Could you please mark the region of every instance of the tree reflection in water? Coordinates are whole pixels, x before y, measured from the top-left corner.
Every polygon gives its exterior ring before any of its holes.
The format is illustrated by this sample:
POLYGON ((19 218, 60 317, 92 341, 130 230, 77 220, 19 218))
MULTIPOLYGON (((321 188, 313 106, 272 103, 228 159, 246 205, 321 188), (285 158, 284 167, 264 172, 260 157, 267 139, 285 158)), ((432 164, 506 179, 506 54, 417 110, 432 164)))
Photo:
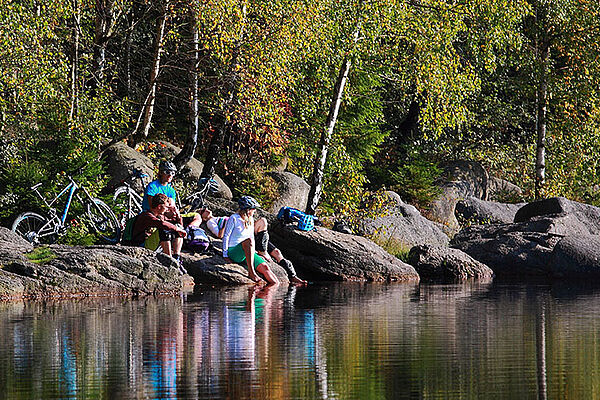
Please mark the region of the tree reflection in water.
POLYGON ((596 360, 600 359, 600 291, 593 287, 465 283, 460 285, 348 284, 314 285, 302 287, 201 288, 185 298, 109 299, 90 299, 48 302, 0 303, 0 398, 79 398, 306 399, 353 398, 370 399, 399 398, 589 398, 600 397, 600 367, 596 360))

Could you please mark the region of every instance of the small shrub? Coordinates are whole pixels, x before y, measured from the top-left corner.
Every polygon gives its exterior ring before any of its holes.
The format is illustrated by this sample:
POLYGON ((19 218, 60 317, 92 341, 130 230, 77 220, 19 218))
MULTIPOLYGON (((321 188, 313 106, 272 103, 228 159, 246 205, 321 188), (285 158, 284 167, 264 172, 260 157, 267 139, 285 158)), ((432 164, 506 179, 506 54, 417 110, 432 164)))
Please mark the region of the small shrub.
POLYGON ((384 237, 380 235, 374 235, 371 239, 377 244, 382 247, 385 251, 394 256, 403 262, 408 263, 408 257, 411 247, 405 243, 399 240, 392 237, 384 237))

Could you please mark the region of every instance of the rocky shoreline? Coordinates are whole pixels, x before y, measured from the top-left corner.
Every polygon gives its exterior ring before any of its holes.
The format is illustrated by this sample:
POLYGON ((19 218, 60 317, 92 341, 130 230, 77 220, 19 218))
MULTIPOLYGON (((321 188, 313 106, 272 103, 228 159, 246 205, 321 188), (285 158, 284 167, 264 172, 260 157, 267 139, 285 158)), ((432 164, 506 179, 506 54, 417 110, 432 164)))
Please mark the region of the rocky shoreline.
MULTIPOLYGON (((310 233, 276 222, 273 215, 262 213, 270 220, 272 240, 294 264, 299 275, 312 281, 373 281, 392 282, 447 281, 454 282, 469 279, 487 280, 495 276, 525 277, 534 276, 556 279, 588 279, 600 276, 600 208, 578 203, 562 198, 554 198, 527 204, 518 210, 514 222, 468 226, 457 233, 448 246, 427 244, 413 246, 408 256, 408 264, 399 260, 365 237, 337 232, 320 227, 310 233)), ((53 245, 35 248, 9 230, 0 226, 0 299, 94 296, 134 296, 178 293, 197 284, 237 285, 251 283, 244 266, 227 263, 220 255, 220 241, 214 240, 210 250, 203 254, 183 254, 183 263, 189 275, 182 275, 171 257, 138 248, 119 246, 75 246, 53 245)), ((287 282, 285 271, 273 262, 272 267, 282 282, 287 282)), ((226 212, 231 204, 224 200, 213 208, 226 212)))
MULTIPOLYGON (((446 181, 439 184, 443 192, 425 218, 416 208, 403 202, 397 194, 389 192, 390 204, 383 214, 373 219, 365 219, 359 228, 359 235, 348 234, 321 227, 307 233, 276 221, 274 214, 260 210, 259 215, 267 218, 272 240, 293 263, 299 276, 312 282, 337 281, 397 282, 487 280, 500 276, 522 279, 533 276, 554 279, 590 279, 600 275, 600 208, 560 198, 553 198, 530 203, 507 204, 500 201, 500 197, 507 196, 518 200, 521 196, 520 189, 509 183, 492 177, 476 162, 457 161, 446 166, 446 181), (373 237, 380 243, 398 242, 406 251, 405 263, 366 237, 373 237)), ((200 284, 223 285, 252 284, 244 266, 227 263, 221 256, 221 241, 214 240, 208 252, 203 254, 182 254, 183 264, 189 274, 182 276, 173 258, 143 249, 120 246, 72 246, 54 245, 35 248, 6 228, 0 227, 0 299, 76 297, 83 296, 136 296, 179 293, 200 284)), ((151 160, 120 142, 107 152, 105 161, 115 183, 135 167, 151 174, 151 160)), ((287 172, 273 172, 279 187, 279 204, 302 208, 309 187, 302 179, 287 172)), ((229 189, 222 183, 220 192, 209 204, 215 215, 230 215, 236 207, 229 189)), ((182 179, 193 185, 203 165, 194 158, 182 171, 182 179)), ((285 270, 272 262, 271 267, 282 282, 287 282, 285 270)), ((162 149, 169 158, 179 150, 167 143, 162 149)))

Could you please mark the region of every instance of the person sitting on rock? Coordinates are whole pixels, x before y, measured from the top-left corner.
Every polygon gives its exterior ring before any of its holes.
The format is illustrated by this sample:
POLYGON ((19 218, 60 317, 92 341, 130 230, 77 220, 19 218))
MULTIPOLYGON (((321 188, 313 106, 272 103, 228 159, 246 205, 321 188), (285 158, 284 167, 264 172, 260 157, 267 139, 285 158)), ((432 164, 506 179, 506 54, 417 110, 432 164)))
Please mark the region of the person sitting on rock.
MULTIPOLYGON (((173 222, 177 223, 180 217, 179 212, 176 206, 176 202, 177 194, 171 183, 177 169, 173 163, 169 161, 164 160, 159 163, 159 171, 158 178, 147 185, 144 192, 144 196, 142 202, 142 211, 149 211, 152 198, 160 193, 164 194, 171 199, 171 201, 165 213, 166 218, 173 222)), ((202 220, 198 213, 191 213, 183 216, 181 223, 185 226, 191 225, 194 226, 198 226, 201 224, 202 220)))
POLYGON ((262 257, 256 253, 254 243, 254 214, 259 205, 255 199, 249 196, 243 196, 238 201, 238 211, 228 218, 223 235, 223 257, 228 261, 232 261, 238 263, 246 262, 250 279, 256 282, 261 282, 262 278, 256 272, 261 273, 269 284, 278 284, 279 280, 262 257))
POLYGON ((224 233, 226 224, 229 217, 215 217, 212 212, 209 208, 205 208, 200 211, 201 220, 205 222, 208 229, 212 234, 214 236, 219 239, 223 238, 224 233))
POLYGON ((132 239, 131 241, 133 245, 142 245, 153 233, 156 227, 160 240, 160 245, 164 253, 173 257, 179 261, 184 236, 185 238, 186 232, 182 227, 166 221, 164 214, 168 209, 170 202, 168 197, 164 193, 159 193, 151 197, 151 207, 148 211, 144 211, 136 217, 135 223, 133 227, 132 239))
POLYGON ((298 277, 291 261, 284 258, 282 252, 269 240, 268 227, 268 223, 265 217, 256 220, 255 227, 256 252, 265 259, 269 261, 274 261, 282 267, 283 267, 286 272, 291 283, 300 285, 307 284, 307 281, 298 277))

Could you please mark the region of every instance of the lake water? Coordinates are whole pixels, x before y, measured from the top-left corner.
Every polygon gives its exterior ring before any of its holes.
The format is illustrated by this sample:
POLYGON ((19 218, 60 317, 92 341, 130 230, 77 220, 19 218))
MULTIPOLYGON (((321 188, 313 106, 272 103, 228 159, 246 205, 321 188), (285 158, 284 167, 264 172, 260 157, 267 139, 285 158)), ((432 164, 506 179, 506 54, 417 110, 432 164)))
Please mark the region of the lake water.
POLYGON ((0 304, 0 399, 108 398, 112 399, 534 399, 591 399, 600 397, 600 287, 578 284, 514 284, 494 282, 453 285, 361 284, 312 285, 298 288, 196 288, 196 293, 177 298, 117 299, 91 299, 0 304))

